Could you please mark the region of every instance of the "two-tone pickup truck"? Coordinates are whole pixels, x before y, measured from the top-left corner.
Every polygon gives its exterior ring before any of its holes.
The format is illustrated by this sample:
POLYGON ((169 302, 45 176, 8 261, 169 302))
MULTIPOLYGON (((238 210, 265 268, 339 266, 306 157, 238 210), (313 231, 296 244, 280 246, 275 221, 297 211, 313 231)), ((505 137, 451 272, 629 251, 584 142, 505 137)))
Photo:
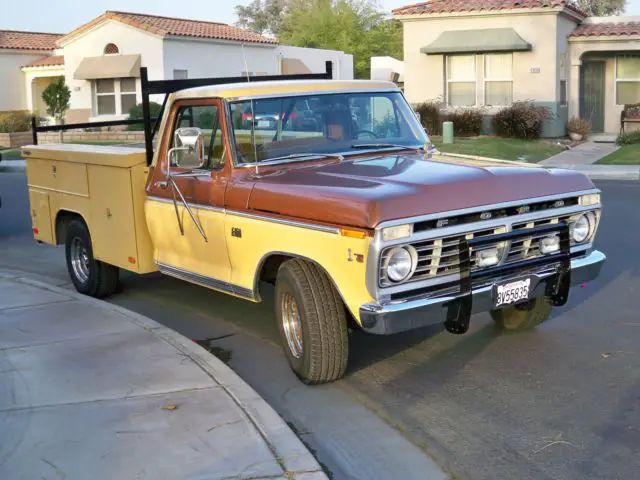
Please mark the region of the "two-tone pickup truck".
MULTIPOLYGON (((78 292, 102 298, 116 291, 119 268, 139 273, 159 272, 254 302, 263 300, 262 283, 274 283, 276 314, 284 351, 293 370, 305 383, 321 383, 341 378, 347 367, 350 327, 376 334, 388 334, 441 323, 452 333, 465 333, 473 313, 488 311, 500 328, 513 331, 533 328, 549 318, 553 307, 566 303, 570 287, 597 278, 606 256, 592 247, 601 216, 600 193, 584 174, 522 163, 454 158, 433 153, 428 136, 399 88, 388 82, 327 80, 331 73, 271 78, 258 82, 237 78, 148 82, 145 70, 141 71, 146 148, 74 145, 35 145, 24 147, 34 236, 39 242, 65 246, 68 271, 78 292), (147 109, 149 94, 167 93, 161 117, 153 128, 147 109)), ((34 127, 34 138, 38 132, 56 127, 34 127)))

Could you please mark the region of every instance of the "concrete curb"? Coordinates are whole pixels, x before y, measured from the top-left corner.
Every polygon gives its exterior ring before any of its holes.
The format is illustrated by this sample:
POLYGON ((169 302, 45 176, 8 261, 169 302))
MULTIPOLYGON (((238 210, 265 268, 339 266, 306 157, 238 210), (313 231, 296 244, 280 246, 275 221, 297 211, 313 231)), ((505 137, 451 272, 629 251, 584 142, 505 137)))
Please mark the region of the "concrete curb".
POLYGON ((307 480, 328 480, 318 462, 291 429, 269 404, 236 374, 219 359, 191 340, 149 318, 121 307, 34 279, 28 278, 28 274, 5 273, 0 270, 0 278, 9 280, 39 288, 70 297, 82 302, 86 302, 99 308, 113 311, 123 316, 136 325, 156 336, 188 357, 225 390, 225 391, 245 413, 250 421, 260 433, 274 456, 285 471, 288 478, 296 478, 307 480))
POLYGON ((574 170, 584 174, 593 179, 624 180, 640 180, 640 167, 623 165, 601 165, 597 164, 589 165, 576 165, 572 164, 562 165, 547 165, 539 163, 531 163, 498 159, 487 157, 453 153, 439 152, 433 156, 433 160, 446 156, 465 159, 496 162, 508 165, 521 165, 530 167, 535 166, 542 168, 552 169, 554 168, 574 170))

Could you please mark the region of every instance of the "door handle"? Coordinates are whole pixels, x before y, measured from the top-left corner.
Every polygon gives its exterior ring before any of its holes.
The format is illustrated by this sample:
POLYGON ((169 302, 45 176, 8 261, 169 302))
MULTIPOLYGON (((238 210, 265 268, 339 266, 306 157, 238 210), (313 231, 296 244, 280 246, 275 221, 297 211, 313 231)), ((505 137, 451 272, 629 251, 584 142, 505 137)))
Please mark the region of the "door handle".
POLYGON ((165 189, 168 187, 168 182, 166 181, 159 181, 154 183, 154 186, 158 188, 165 189))

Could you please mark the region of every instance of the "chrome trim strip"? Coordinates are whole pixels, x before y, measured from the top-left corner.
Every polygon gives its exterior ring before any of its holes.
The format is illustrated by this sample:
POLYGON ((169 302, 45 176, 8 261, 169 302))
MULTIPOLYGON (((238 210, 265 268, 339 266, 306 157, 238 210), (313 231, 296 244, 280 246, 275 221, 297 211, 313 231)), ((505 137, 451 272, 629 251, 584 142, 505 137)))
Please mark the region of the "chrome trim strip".
POLYGON ((258 214, 251 213, 232 210, 227 210, 226 213, 232 215, 271 222, 285 225, 319 231, 326 233, 336 234, 340 234, 340 229, 336 227, 331 227, 303 222, 291 220, 282 219, 274 217, 265 216, 258 214))
POLYGON ((30 184, 26 184, 30 190, 42 190, 69 195, 84 198, 89 198, 89 194, 81 194, 67 191, 58 189, 40 186, 30 184))
MULTIPOLYGON (((414 223, 446 217, 458 216, 481 211, 489 209, 494 210, 514 206, 542 202, 570 197, 574 197, 588 194, 601 193, 600 189, 596 188, 582 191, 570 192, 540 197, 534 197, 518 200, 472 207, 456 210, 446 211, 425 215, 386 221, 379 224, 375 229, 380 229, 391 226, 402 225, 408 223, 414 223)), ((591 208, 601 208, 600 204, 596 205, 590 205, 591 208)), ((503 217, 503 220, 508 219, 514 217, 503 217)), ((546 211, 554 211, 552 209, 546 211)))
POLYGON ((251 300, 255 300, 254 294, 252 290, 229 283, 188 271, 159 262, 155 262, 160 272, 167 275, 186 281, 207 287, 226 293, 230 293, 251 300))
MULTIPOLYGON (((253 219, 266 221, 268 222, 318 231, 326 233, 336 234, 340 234, 340 229, 336 227, 331 227, 298 221, 282 219, 258 214, 233 210, 229 210, 222 208, 188 202, 189 207, 197 209, 205 210, 253 219)), ((148 196, 146 200, 162 203, 173 204, 173 200, 154 196, 148 196)))
MULTIPOLYGON (((193 208, 198 209, 210 211, 220 213, 225 213, 226 209, 219 207, 215 207, 210 205, 200 204, 189 202, 187 202, 188 206, 193 209, 193 208)), ((154 196, 147 196, 147 200, 161 203, 165 203, 173 205, 173 200, 166 198, 154 196)), ((180 204, 183 202, 177 202, 180 204)))

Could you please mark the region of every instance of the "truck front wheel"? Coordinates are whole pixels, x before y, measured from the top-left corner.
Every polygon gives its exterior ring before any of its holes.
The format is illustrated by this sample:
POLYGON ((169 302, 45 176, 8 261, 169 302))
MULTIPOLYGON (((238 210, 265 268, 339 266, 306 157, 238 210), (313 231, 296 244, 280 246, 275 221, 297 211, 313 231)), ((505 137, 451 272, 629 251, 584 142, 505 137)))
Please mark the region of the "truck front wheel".
POLYGON ((293 259, 282 263, 277 274, 275 296, 276 316, 278 320, 280 334, 286 356, 294 372, 305 384, 318 384, 337 380, 343 376, 348 362, 348 333, 345 309, 340 297, 327 275, 318 266, 300 259, 293 259))
POLYGON ((529 330, 535 328, 549 318, 552 310, 552 306, 545 298, 535 298, 521 305, 516 305, 501 309, 493 310, 490 312, 493 319, 501 330, 512 331, 516 332, 529 330))
POLYGON ((70 277, 77 291, 86 295, 98 298, 103 298, 113 293, 118 285, 119 271, 117 267, 98 261, 93 257, 92 244, 88 228, 84 222, 74 218, 68 224, 65 248, 67 266, 70 277))

